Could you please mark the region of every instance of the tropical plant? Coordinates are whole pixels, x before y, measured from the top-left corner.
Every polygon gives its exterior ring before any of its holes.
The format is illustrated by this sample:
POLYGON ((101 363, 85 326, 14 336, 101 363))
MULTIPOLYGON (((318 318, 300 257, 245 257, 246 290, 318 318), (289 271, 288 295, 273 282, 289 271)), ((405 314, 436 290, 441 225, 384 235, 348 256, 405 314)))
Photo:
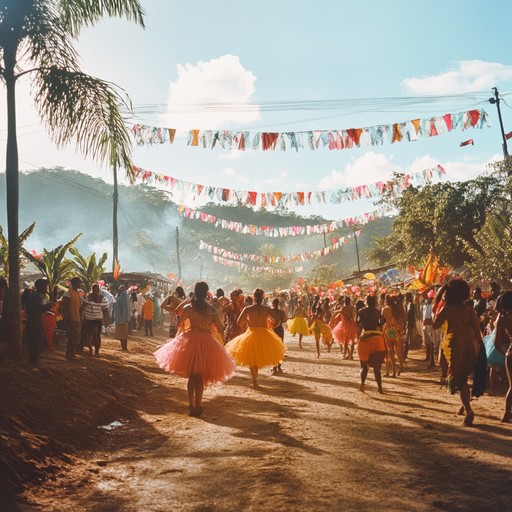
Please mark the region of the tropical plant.
MULTIPOLYGON (((8 244, 8 242, 4 235, 2 226, 0 226, 0 278, 7 278, 9 274, 8 244)), ((33 231, 35 226, 35 221, 30 226, 23 231, 19 237, 19 243, 21 247, 33 231)), ((20 270, 23 266, 23 261, 20 261, 20 270)))
POLYGON ((338 273, 337 264, 324 265, 326 264, 315 267, 311 270, 307 279, 308 285, 316 286, 326 286, 331 283, 335 281, 340 277, 338 273))
POLYGON ((6 186, 9 250, 9 292, 8 339, 11 353, 16 359, 21 359, 21 318, 19 280, 20 269, 19 220, 19 166, 16 127, 16 83, 22 76, 30 75, 36 108, 51 137, 59 147, 74 141, 82 153, 99 159, 116 169, 122 166, 131 170, 131 148, 130 137, 121 112, 121 108, 129 109, 129 102, 122 92, 112 84, 83 73, 79 65, 79 57, 74 47, 82 27, 93 25, 106 16, 124 17, 143 26, 143 11, 138 0, 0 0, 0 80, 5 84, 7 103, 6 186))
POLYGON ((22 249, 23 254, 28 260, 34 264, 48 281, 48 289, 52 290, 58 285, 67 279, 72 275, 74 268, 74 262, 66 258, 66 254, 72 247, 76 241, 81 236, 81 232, 64 245, 60 245, 51 250, 43 249, 43 252, 39 254, 34 251, 29 251, 22 249))
POLYGON ((77 247, 70 247, 69 252, 75 257, 72 261, 74 274, 81 278, 83 284, 86 291, 90 291, 92 285, 98 281, 105 270, 104 264, 108 257, 106 251, 97 262, 96 258, 96 254, 94 253, 84 258, 76 248, 77 247))

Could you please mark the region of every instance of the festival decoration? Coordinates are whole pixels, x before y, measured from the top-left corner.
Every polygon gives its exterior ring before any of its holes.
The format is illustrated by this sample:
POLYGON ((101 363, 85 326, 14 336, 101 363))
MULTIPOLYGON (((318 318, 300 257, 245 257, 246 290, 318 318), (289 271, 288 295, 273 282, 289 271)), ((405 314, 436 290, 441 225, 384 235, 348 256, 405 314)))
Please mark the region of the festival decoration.
MULTIPOLYGON (((434 137, 458 129, 490 127, 490 119, 485 110, 481 109, 433 117, 425 119, 413 119, 398 123, 377 125, 372 127, 326 130, 274 132, 258 132, 227 130, 213 130, 193 129, 188 132, 187 146, 209 148, 221 147, 230 150, 259 150, 264 151, 309 149, 314 150, 326 147, 330 150, 339 150, 365 146, 380 146, 386 142, 393 143, 404 141, 415 141, 422 137, 434 137)), ((154 127, 142 124, 136 124, 131 128, 137 145, 174 143, 176 129, 154 127)))
POLYGON ((439 263, 439 257, 435 256, 432 252, 430 252, 423 267, 423 268, 418 269, 413 266, 408 267, 408 272, 417 278, 411 283, 411 287, 420 291, 437 284, 442 284, 448 277, 453 268, 448 265, 443 267, 439 263))
MULTIPOLYGON (((254 236, 262 235, 275 238, 280 237, 322 234, 330 233, 352 225, 364 225, 376 219, 381 218, 392 210, 388 207, 383 207, 373 211, 323 224, 300 226, 285 226, 277 227, 267 226, 247 225, 236 221, 221 219, 215 216, 202 211, 193 209, 180 205, 177 212, 183 217, 187 219, 198 220, 212 225, 216 228, 220 228, 243 234, 248 234, 254 236)), ((334 243, 338 240, 333 238, 334 243)))
POLYGON ((213 254, 211 259, 215 262, 229 267, 236 268, 240 271, 255 272, 262 272, 272 274, 288 274, 301 272, 305 269, 303 266, 299 266, 292 268, 276 268, 269 266, 251 266, 239 261, 232 260, 213 254))
POLYGON ((133 165, 134 178, 146 184, 160 184, 169 188, 173 197, 179 194, 182 203, 186 200, 207 199, 227 203, 264 207, 270 206, 274 207, 278 206, 289 207, 305 205, 331 203, 335 204, 362 199, 380 198, 386 193, 395 196, 413 184, 418 186, 432 181, 435 176, 440 178, 446 173, 442 165, 414 173, 402 174, 388 181, 380 181, 375 183, 345 188, 319 191, 283 192, 262 192, 235 190, 199 184, 152 172, 133 165))
MULTIPOLYGON (((204 250, 227 259, 239 261, 247 261, 263 263, 269 263, 292 262, 305 261, 324 256, 331 253, 345 245, 354 235, 351 234, 346 237, 342 237, 336 243, 318 250, 307 253, 302 253, 292 254, 288 256, 268 256, 246 253, 238 253, 233 251, 209 244, 201 240, 199 244, 199 249, 204 250)), ((355 236, 359 236, 361 230, 355 231, 355 236)))

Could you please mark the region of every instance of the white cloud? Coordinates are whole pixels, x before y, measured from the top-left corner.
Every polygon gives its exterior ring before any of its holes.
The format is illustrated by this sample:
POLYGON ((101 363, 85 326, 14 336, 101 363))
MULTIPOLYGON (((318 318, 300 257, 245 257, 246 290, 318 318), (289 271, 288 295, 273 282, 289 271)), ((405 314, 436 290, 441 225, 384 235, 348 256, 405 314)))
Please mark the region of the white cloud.
POLYGON ((164 117, 167 125, 180 129, 209 129, 228 128, 232 125, 242 125, 256 121, 261 117, 258 106, 250 102, 255 92, 255 86, 256 76, 250 71, 244 68, 238 56, 228 54, 205 62, 200 60, 197 64, 177 64, 178 79, 170 84, 167 106, 171 112, 164 117), (232 110, 211 111, 197 105, 225 103, 234 104, 232 110), (236 104, 250 104, 250 108, 237 108, 236 104))
POLYGON ((218 158, 225 160, 236 160, 240 158, 245 153, 247 153, 245 151, 237 150, 231 150, 229 151, 231 152, 218 154, 218 158))
POLYGON ((457 94, 485 90, 489 90, 494 86, 503 82, 512 80, 512 67, 499 63, 476 60, 458 61, 455 68, 436 75, 407 78, 402 82, 412 94, 428 95, 457 94))
POLYGON ((360 185, 388 179, 391 175, 393 171, 400 170, 392 162, 392 157, 370 151, 360 157, 355 159, 350 163, 341 171, 333 170, 319 182, 319 189, 343 188, 344 187, 360 185))
POLYGON ((446 171, 446 179, 450 181, 464 181, 473 179, 489 170, 489 165, 499 160, 503 160, 503 156, 499 154, 495 154, 485 161, 481 162, 465 160, 459 161, 440 163, 446 171))
POLYGON ((231 168, 226 168, 222 171, 225 175, 229 176, 233 176, 238 172, 235 169, 231 168))

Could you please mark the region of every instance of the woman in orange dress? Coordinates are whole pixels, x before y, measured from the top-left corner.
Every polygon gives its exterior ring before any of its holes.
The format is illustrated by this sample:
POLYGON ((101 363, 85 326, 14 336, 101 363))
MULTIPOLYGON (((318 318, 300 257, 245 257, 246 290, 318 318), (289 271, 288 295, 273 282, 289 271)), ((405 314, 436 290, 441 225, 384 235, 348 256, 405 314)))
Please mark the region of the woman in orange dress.
POLYGON ((184 306, 182 314, 179 320, 178 327, 189 321, 191 329, 179 332, 176 337, 171 339, 154 353, 158 365, 165 370, 188 379, 189 416, 201 416, 203 409, 201 404, 204 388, 212 384, 225 381, 231 378, 235 369, 235 362, 225 349, 212 335, 212 324, 221 332, 224 327, 215 307, 207 302, 208 285, 204 282, 199 282, 195 284, 194 296, 190 303, 184 306))
POLYGON ((376 306, 376 300, 374 296, 369 295, 366 299, 367 307, 361 308, 358 312, 356 320, 361 330, 358 345, 358 354, 361 367, 361 383, 359 389, 364 392, 366 379, 370 366, 374 371, 375 380, 378 387, 379 393, 383 394, 381 371, 381 367, 385 358, 386 350, 384 338, 382 332, 383 319, 379 310, 376 306))
POLYGON ((347 295, 344 299, 344 304, 341 308, 337 310, 335 317, 336 324, 332 331, 334 339, 338 342, 343 353, 343 359, 353 359, 354 344, 358 334, 358 329, 356 321, 356 309, 351 304, 351 299, 347 295))

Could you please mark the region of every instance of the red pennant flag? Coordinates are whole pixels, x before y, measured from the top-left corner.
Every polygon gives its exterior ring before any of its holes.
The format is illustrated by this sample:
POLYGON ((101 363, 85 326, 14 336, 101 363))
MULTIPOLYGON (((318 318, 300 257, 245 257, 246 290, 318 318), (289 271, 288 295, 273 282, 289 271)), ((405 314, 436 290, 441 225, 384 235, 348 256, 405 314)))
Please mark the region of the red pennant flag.
POLYGON ((474 143, 473 139, 469 139, 460 143, 460 147, 466 146, 469 145, 474 145, 474 143))
POLYGON ((510 140, 508 139, 512 138, 512 131, 510 132, 505 135, 506 140, 510 140))

